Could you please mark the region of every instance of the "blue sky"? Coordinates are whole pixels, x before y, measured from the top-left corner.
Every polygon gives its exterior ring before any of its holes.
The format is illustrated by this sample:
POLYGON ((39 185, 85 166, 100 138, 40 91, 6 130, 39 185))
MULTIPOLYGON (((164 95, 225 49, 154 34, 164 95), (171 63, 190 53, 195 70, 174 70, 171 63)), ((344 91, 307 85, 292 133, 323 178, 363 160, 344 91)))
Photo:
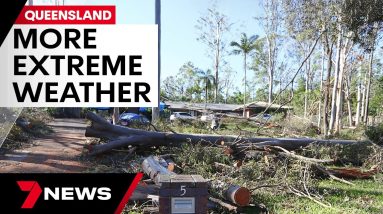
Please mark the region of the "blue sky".
MULTIPOLYGON (((204 70, 213 68, 212 59, 208 58, 206 54, 206 46, 197 40, 199 32, 195 27, 197 23, 198 18, 205 14, 214 1, 208 0, 162 0, 162 41, 161 78, 162 80, 168 76, 176 74, 181 66, 187 61, 191 61, 196 66, 204 70)), ((228 16, 229 20, 233 25, 231 32, 226 36, 227 42, 238 40, 241 32, 245 32, 249 35, 257 34, 262 36, 262 31, 257 22, 253 17, 262 15, 261 14, 258 0, 216 0, 217 4, 218 10, 228 16)), ((154 0, 65 0, 65 4, 86 4, 109 5, 116 5, 117 11, 117 24, 154 24, 154 0)), ((227 61, 236 73, 235 78, 236 85, 239 86, 243 78, 242 63, 242 56, 227 56, 227 61)), ((45 4, 54 3, 54 0, 34 0, 35 4, 45 4)), ((251 78, 251 79, 252 72, 249 72, 251 78)))

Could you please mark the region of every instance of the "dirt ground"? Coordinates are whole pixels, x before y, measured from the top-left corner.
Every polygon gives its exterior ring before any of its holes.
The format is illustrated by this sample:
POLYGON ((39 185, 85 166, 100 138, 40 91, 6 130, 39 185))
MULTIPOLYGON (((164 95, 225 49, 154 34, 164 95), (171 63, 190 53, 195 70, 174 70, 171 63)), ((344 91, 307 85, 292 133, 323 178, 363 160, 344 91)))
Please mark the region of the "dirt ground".
POLYGON ((84 135, 86 124, 84 120, 74 119, 56 119, 48 125, 53 129, 53 133, 43 138, 40 138, 33 141, 33 146, 19 150, 16 150, 0 155, 0 173, 62 173, 81 172, 87 169, 86 164, 80 161, 81 152, 86 141, 84 135))

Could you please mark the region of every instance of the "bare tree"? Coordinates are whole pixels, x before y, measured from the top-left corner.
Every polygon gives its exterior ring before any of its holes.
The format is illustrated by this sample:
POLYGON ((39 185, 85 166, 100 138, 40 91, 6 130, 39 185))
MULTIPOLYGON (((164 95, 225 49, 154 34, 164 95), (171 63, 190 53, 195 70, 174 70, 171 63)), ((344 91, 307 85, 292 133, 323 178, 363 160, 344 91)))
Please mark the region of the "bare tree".
POLYGON ((321 66, 320 77, 320 100, 318 106, 318 119, 317 126, 320 127, 321 127, 322 112, 322 108, 323 92, 324 85, 323 82, 323 78, 325 70, 325 56, 326 54, 325 49, 323 49, 322 54, 321 66))
POLYGON ((226 104, 229 96, 230 89, 231 91, 234 87, 235 78, 232 77, 234 77, 236 72, 230 67, 230 66, 226 65, 223 71, 224 75, 222 79, 221 77, 221 89, 224 93, 224 101, 226 104))
POLYGON ((255 18, 261 22, 259 23, 263 26, 266 36, 266 41, 268 53, 268 65, 267 69, 268 75, 268 85, 269 83, 268 92, 268 101, 270 104, 273 100, 273 92, 274 78, 276 66, 276 62, 278 57, 278 51, 279 33, 280 27, 282 23, 281 10, 281 6, 279 0, 265 0, 260 2, 263 7, 265 12, 265 17, 257 17, 255 18))
POLYGON ((214 86, 215 86, 214 97, 214 102, 218 102, 219 88, 219 71, 221 67, 223 58, 224 52, 226 45, 224 37, 224 34, 228 32, 230 28, 230 24, 229 24, 227 16, 223 14, 218 11, 214 4, 208 11, 207 15, 203 16, 198 19, 198 24, 196 27, 201 33, 197 40, 202 42, 207 45, 208 51, 208 55, 213 58, 214 62, 215 77, 215 81, 214 86))

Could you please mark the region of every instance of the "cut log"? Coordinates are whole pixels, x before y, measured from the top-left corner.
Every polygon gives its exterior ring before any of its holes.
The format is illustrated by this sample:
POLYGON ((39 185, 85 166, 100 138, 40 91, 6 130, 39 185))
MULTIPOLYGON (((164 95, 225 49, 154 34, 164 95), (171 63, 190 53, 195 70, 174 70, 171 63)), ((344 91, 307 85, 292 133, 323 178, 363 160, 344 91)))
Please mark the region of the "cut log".
POLYGON ((167 165, 167 169, 172 172, 174 171, 176 165, 173 160, 170 159, 166 159, 167 165))
POLYGON ((240 206, 246 206, 250 204, 251 194, 249 190, 247 188, 241 187, 237 185, 231 185, 226 191, 226 198, 230 201, 240 206))
POLYGON ((175 167, 175 163, 172 160, 168 159, 166 160, 160 156, 155 156, 154 159, 162 166, 172 172, 173 172, 175 167))
MULTIPOLYGON (((87 118, 92 121, 92 125, 86 128, 85 136, 90 137, 106 138, 110 140, 108 143, 93 146, 89 153, 91 155, 95 155, 126 146, 141 146, 145 147, 156 146, 179 146, 185 143, 199 144, 209 146, 213 145, 220 146, 221 142, 232 142, 236 141, 236 145, 239 149, 254 148, 262 149, 267 146, 278 146, 288 150, 293 150, 308 146, 313 143, 322 144, 351 144, 356 143, 359 141, 347 140, 324 140, 305 138, 252 138, 236 140, 238 136, 203 135, 205 134, 184 134, 164 132, 155 132, 136 129, 111 124, 99 116, 91 112, 87 112, 87 118)), ((234 144, 232 143, 224 143, 229 146, 234 144)))
POLYGON ((214 180, 209 183, 209 188, 218 196, 223 198, 236 205, 240 206, 240 207, 249 205, 251 197, 251 192, 247 188, 243 187, 233 184, 229 184, 219 180, 214 180))
POLYGON ((158 161, 158 157, 157 160, 152 156, 148 156, 142 163, 142 168, 145 173, 158 185, 159 185, 159 183, 157 179, 157 175, 161 174, 164 175, 175 175, 175 173, 170 171, 166 168, 161 165, 158 161))

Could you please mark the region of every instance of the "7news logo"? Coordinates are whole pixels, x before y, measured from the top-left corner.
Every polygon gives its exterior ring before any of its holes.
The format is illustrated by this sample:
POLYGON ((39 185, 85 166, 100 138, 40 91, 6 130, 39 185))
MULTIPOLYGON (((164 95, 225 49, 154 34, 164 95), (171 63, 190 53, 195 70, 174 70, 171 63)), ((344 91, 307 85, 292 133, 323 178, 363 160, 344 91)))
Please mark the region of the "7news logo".
POLYGON ((21 207, 23 209, 32 209, 42 193, 43 193, 43 201, 53 200, 60 201, 58 200, 66 201, 70 201, 77 200, 81 201, 86 200, 98 200, 105 201, 111 199, 111 189, 107 187, 56 187, 52 188, 46 187, 42 188, 37 181, 16 181, 21 190, 29 193, 21 207))

